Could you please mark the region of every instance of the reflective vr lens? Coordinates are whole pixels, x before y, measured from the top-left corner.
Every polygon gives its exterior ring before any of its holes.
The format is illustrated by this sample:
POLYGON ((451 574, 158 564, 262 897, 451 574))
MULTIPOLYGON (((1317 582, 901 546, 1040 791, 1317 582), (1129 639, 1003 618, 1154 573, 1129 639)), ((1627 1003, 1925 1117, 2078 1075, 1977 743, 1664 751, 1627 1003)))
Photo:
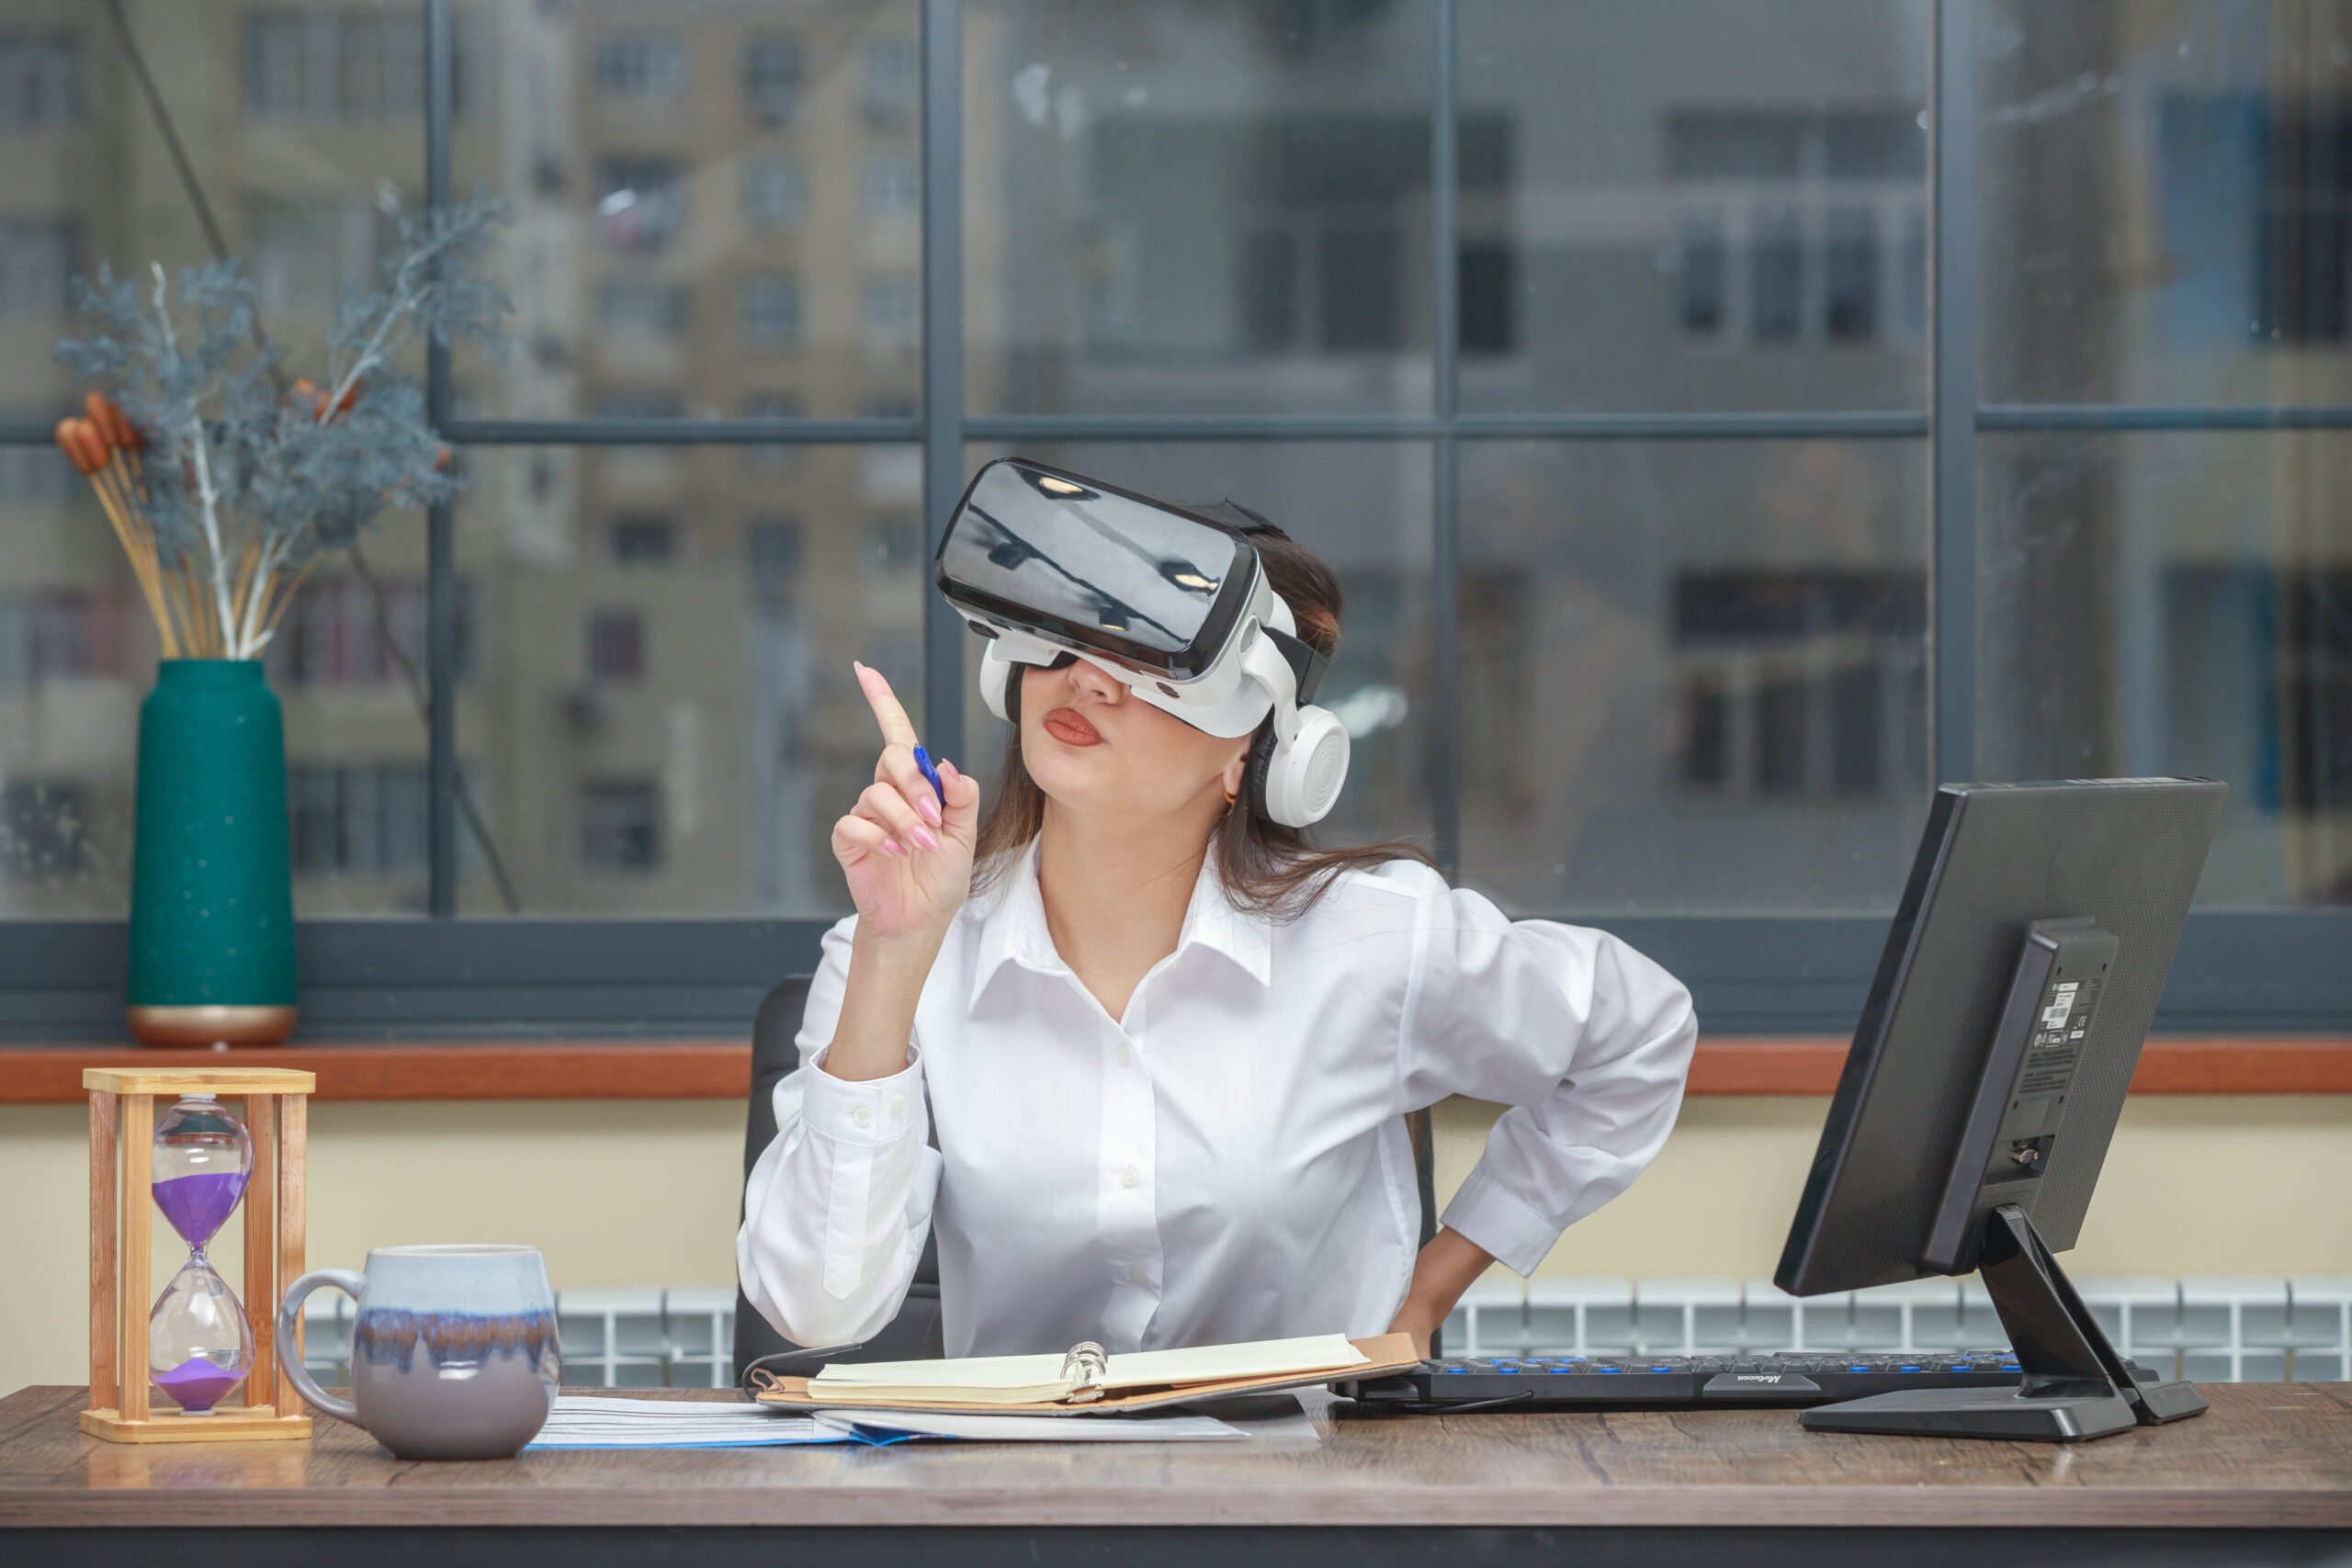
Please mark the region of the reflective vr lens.
POLYGON ((933 566, 936 586, 959 607, 1186 680, 1212 665, 1250 598, 1255 569, 1255 552, 1234 533, 1179 509, 1079 476, 1018 457, 989 463, 975 478, 950 522, 933 566))

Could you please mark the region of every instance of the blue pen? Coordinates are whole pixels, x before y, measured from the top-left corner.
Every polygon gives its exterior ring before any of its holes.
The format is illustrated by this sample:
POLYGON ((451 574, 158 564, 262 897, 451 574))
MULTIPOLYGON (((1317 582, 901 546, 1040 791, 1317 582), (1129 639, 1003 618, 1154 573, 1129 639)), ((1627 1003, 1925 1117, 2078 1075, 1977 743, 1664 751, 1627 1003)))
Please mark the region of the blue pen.
POLYGON ((918 744, 913 749, 913 757, 922 774, 933 787, 943 808, 944 805, 944 786, 938 773, 923 747, 918 744))

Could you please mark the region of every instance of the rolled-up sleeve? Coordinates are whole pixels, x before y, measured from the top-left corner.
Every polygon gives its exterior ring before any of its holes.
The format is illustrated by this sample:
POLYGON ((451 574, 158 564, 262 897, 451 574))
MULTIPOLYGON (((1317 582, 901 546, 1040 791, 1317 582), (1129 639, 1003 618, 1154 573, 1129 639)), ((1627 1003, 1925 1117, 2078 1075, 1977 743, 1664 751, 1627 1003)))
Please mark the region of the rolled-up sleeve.
POLYGON ((1413 950, 1401 1011, 1400 1068, 1405 1106, 1414 1110, 1456 1093, 1510 1106, 1495 1124, 1481 1157, 1442 1214, 1444 1224, 1524 1276, 1532 1272, 1566 1228, 1623 1190, 1658 1152, 1678 1114, 1698 1030, 1688 989, 1660 966, 1605 931, 1542 919, 1512 920, 1483 895, 1438 885, 1417 899, 1413 950))
POLYGON ((852 915, 827 931, 798 1036, 802 1066, 777 1083, 773 1100, 778 1134, 758 1158, 748 1179, 737 1248, 740 1280, 751 1304, 789 1341, 808 1347, 864 1340, 891 1322, 905 1299, 928 1234, 941 1163, 931 1139, 920 1053, 910 1040, 908 1066, 887 1077, 864 1081, 840 1080, 824 1070, 824 1060, 840 1016, 855 917, 852 915))

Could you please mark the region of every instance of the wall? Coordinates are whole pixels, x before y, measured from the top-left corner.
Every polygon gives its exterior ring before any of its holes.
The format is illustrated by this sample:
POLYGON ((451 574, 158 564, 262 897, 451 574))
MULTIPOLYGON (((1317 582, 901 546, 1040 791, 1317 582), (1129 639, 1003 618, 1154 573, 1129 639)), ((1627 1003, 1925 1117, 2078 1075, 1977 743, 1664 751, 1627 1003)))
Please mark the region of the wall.
MULTIPOLYGON (((357 1266, 368 1247, 417 1241, 521 1240, 542 1247, 558 1287, 728 1280, 742 1134, 740 1108, 730 1102, 322 1103, 312 1110, 310 1260, 316 1266, 357 1266)), ((2082 1274, 2352 1273, 2352 1098, 2145 1098, 2129 1106, 2071 1269, 2082 1274)), ((1544 1266, 1546 1273, 1647 1277, 1700 1273, 1769 1276, 1821 1122, 1822 1100, 1692 1099, 1661 1158, 1628 1194, 1572 1231, 1544 1266)), ((0 1107, 0 1278, 9 1332, 0 1337, 0 1393, 29 1383, 81 1383, 86 1375, 85 1113, 76 1106, 0 1107)), ((1440 1111, 1441 1191, 1450 1191, 1473 1160, 1492 1108, 1463 1103, 1440 1111)), ((155 1291, 181 1261, 175 1241, 155 1247, 155 1291)), ((234 1238, 216 1249, 215 1263, 236 1282, 234 1238)))

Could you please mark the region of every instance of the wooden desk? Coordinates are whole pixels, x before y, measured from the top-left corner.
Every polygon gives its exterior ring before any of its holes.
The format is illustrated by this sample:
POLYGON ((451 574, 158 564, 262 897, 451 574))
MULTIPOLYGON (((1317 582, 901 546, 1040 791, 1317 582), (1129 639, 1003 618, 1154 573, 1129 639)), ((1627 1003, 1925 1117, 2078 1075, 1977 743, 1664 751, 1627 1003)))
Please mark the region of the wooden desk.
POLYGON ((2352 1384, 2211 1385, 2208 1416, 2073 1448, 1804 1434, 1790 1412, 1373 1416, 1317 1393, 1310 1401, 1323 1442, 1080 1447, 973 1444, 713 1450, 562 1451, 477 1464, 399 1462, 346 1426, 322 1419, 311 1443, 145 1448, 101 1444, 75 1429, 81 1389, 29 1388, 0 1400, 0 1562, 158 1567, 297 1560, 323 1568, 379 1562, 600 1564, 650 1561, 849 1564, 1215 1562, 1218 1568, 1317 1560, 1607 1563, 1855 1561, 1921 1568, 1939 1563, 2352 1562, 2352 1384))

